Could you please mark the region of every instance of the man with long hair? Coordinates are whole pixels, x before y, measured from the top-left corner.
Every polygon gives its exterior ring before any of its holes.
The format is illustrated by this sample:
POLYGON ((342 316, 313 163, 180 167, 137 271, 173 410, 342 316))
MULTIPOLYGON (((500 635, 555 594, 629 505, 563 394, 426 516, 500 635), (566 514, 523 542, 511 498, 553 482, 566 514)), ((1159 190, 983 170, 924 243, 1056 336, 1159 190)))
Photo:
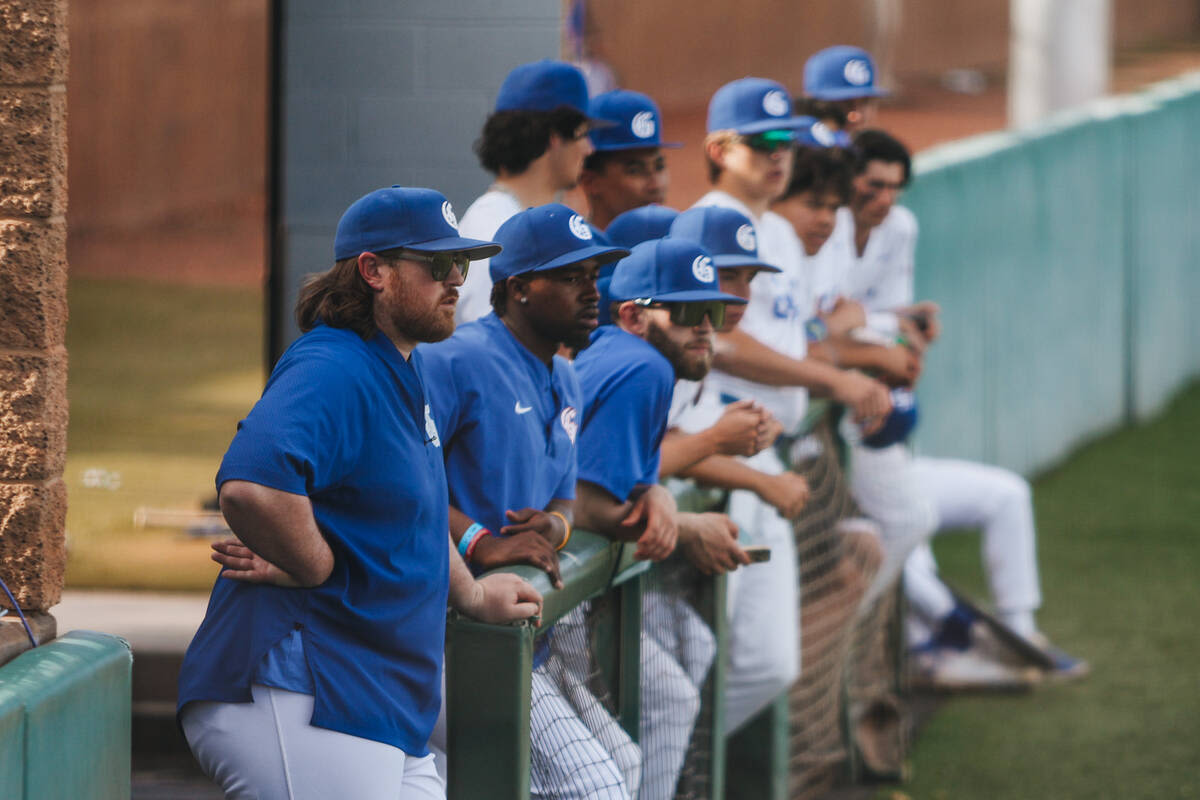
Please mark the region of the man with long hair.
POLYGON ((472 259, 494 255, 499 245, 459 236, 449 202, 435 190, 394 187, 373 192, 353 203, 339 222, 334 247, 335 267, 306 284, 296 310, 303 334, 280 358, 258 403, 241 423, 216 475, 221 510, 238 539, 216 544, 214 558, 225 567, 214 585, 208 611, 185 656, 179 683, 179 719, 193 753, 206 773, 230 796, 273 798, 443 798, 445 793, 426 745, 438 711, 447 600, 469 615, 498 623, 540 615, 540 596, 528 583, 511 575, 474 579, 448 539, 447 492, 440 437, 429 406, 418 343, 441 340, 452 333, 457 292, 472 259))

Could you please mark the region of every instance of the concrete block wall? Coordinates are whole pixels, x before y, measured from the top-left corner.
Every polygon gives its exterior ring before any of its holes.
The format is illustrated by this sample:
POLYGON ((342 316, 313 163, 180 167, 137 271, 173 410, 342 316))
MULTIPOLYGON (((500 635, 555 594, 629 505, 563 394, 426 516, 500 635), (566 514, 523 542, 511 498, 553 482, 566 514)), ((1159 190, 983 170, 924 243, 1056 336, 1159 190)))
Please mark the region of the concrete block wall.
POLYGON ((0 0, 0 574, 24 608, 45 611, 60 600, 65 562, 64 529, 67 490, 61 478, 65 458, 67 417, 65 328, 66 324, 66 130, 67 6, 65 0, 0 0))
POLYGON ((333 4, 316 0, 282 0, 281 6, 281 105, 278 138, 278 213, 274 234, 275 303, 280 315, 272 339, 283 346, 298 334, 291 314, 303 276, 332 266, 332 240, 339 216, 354 199, 376 188, 394 184, 433 187, 448 195, 459 216, 492 179, 479 166, 472 148, 503 78, 513 67, 531 60, 560 56, 561 0, 414 0, 402 4, 383 0, 362 0, 333 4))

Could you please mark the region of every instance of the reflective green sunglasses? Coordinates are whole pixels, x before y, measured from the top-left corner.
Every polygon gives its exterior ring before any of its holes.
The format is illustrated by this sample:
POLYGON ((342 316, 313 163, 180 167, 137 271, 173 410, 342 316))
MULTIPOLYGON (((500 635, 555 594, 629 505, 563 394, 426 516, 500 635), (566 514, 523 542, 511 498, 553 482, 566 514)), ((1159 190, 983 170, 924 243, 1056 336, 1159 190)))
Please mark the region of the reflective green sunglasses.
POLYGON ((429 266, 431 275, 434 281, 439 282, 445 281, 456 265, 465 281, 472 260, 467 253, 459 251, 446 251, 427 253, 405 250, 399 253, 396 258, 423 262, 429 266))
POLYGON ((795 137, 793 131, 787 130, 771 130, 755 134, 742 136, 741 141, 755 151, 769 154, 793 146, 795 142, 795 137))
POLYGON ((700 325, 706 315, 709 319, 713 327, 718 329, 722 327, 725 320, 726 302, 717 300, 710 301, 650 303, 645 305, 652 308, 661 308, 669 310, 670 320, 673 324, 684 327, 694 327, 700 325))

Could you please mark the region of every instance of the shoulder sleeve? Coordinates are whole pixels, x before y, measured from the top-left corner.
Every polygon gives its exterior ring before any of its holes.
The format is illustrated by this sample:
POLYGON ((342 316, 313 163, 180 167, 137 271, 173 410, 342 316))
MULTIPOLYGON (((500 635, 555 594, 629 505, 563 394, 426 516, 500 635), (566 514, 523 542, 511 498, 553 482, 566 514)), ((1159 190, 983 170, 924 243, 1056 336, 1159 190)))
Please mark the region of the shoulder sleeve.
POLYGON ((635 485, 658 482, 659 450, 669 408, 674 377, 669 364, 663 359, 640 358, 611 375, 586 411, 579 438, 578 477, 604 488, 620 501, 626 500, 635 485))
POLYGON ((337 358, 331 353, 307 354, 286 359, 275 369, 260 400, 241 423, 216 475, 218 488, 228 480, 245 480, 294 494, 311 495, 338 484, 353 470, 364 432, 363 424, 373 414, 362 370, 368 369, 354 353, 350 358, 337 358))

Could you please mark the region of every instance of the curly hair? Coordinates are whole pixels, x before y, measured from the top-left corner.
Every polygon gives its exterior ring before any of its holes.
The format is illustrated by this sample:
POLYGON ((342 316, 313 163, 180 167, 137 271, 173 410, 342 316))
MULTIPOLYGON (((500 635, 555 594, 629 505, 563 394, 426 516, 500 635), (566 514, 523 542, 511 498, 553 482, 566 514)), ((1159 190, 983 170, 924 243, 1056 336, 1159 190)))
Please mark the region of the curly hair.
POLYGON ((854 171, 856 175, 865 171, 870 161, 881 161, 887 163, 900 163, 903 168, 903 184, 907 185, 910 181, 912 168, 910 152, 904 144, 884 131, 876 129, 869 129, 858 132, 854 137, 852 151, 855 157, 854 171))
POLYGON ((549 112, 521 111, 501 111, 492 113, 485 122, 481 136, 474 144, 474 150, 485 170, 497 175, 502 170, 513 175, 523 173, 532 162, 544 154, 549 147, 551 134, 555 134, 566 140, 574 139, 579 127, 588 120, 581 111, 569 106, 561 106, 549 112))
POLYGON ((799 147, 797 151, 791 176, 787 187, 780 199, 786 199, 805 192, 811 192, 820 198, 829 193, 836 193, 843 205, 849 204, 852 194, 853 167, 850 162, 851 155, 839 148, 799 147))

